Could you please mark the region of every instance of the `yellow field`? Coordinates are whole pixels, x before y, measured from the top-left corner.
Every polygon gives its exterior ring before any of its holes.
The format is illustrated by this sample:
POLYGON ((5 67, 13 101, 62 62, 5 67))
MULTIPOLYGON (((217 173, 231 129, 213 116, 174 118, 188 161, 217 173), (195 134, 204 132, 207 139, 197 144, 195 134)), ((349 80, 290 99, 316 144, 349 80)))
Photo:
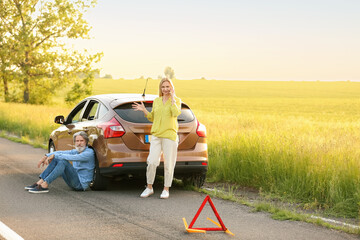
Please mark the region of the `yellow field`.
MULTIPOLYGON (((261 188, 266 192, 305 203, 309 206, 325 208, 338 215, 358 217, 360 198, 360 111, 360 83, 348 82, 254 82, 238 81, 174 80, 177 95, 190 106, 201 123, 205 124, 208 132, 209 154, 209 180, 235 182, 241 185, 261 188)), ((20 104, 10 104, 0 103, 0 128, 15 133, 25 135, 45 141, 49 133, 56 126, 51 123, 57 114, 69 114, 70 108, 62 104, 55 106, 27 106, 20 104)), ((119 80, 99 79, 94 82, 94 94, 135 92, 142 94, 145 84, 145 79, 129 80, 119 80)), ((157 94, 159 80, 149 80, 147 94, 157 94)))

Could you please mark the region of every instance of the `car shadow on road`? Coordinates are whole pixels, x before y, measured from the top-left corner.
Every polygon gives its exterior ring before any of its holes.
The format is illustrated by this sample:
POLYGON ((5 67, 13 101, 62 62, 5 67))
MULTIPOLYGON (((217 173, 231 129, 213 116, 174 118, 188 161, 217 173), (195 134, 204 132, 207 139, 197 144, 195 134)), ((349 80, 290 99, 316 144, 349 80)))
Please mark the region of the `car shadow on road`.
MULTIPOLYGON (((107 189, 104 191, 115 191, 119 192, 126 191, 142 191, 146 186, 146 181, 145 177, 140 178, 140 177, 136 178, 132 178, 132 179, 127 178, 114 180, 114 179, 108 181, 107 189)), ((163 177, 156 177, 155 181, 153 186, 155 190, 159 191, 163 189, 164 184, 163 177)), ((171 189, 183 190, 185 188, 180 180, 174 179, 171 189)))

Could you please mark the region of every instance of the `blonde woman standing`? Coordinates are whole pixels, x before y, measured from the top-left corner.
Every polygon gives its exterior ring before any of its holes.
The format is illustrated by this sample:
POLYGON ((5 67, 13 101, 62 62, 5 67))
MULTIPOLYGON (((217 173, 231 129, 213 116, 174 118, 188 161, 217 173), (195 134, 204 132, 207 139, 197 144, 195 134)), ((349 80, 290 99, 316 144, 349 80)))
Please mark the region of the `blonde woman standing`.
POLYGON ((178 125, 177 118, 181 113, 181 102, 180 98, 176 97, 174 86, 170 79, 163 78, 159 85, 159 97, 154 100, 152 107, 152 111, 148 112, 143 104, 134 103, 132 108, 136 111, 142 111, 149 121, 153 122, 151 130, 152 139, 151 138, 149 155, 147 159, 147 169, 146 174, 147 182, 147 186, 140 196, 141 197, 145 198, 153 194, 153 185, 156 173, 156 168, 159 166, 161 153, 164 155, 164 188, 159 198, 165 199, 169 197, 169 189, 171 186, 173 179, 174 170, 177 156, 178 138, 177 134, 178 130, 178 125))

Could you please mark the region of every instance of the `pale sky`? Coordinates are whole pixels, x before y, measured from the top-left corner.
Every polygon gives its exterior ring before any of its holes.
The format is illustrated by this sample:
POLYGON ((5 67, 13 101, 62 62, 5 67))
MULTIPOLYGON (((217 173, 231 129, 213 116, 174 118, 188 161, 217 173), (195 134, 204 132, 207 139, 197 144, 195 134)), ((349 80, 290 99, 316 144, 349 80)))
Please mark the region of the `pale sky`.
POLYGON ((97 6, 89 11, 85 16, 92 28, 91 33, 92 39, 79 45, 93 52, 103 52, 104 56, 100 64, 101 75, 110 74, 115 78, 133 79, 142 76, 156 78, 163 73, 166 66, 174 68, 176 79, 197 79, 201 78, 223 80, 343 80, 360 81, 360 0, 233 0, 133 0, 129 1, 107 0, 98 0, 97 6))

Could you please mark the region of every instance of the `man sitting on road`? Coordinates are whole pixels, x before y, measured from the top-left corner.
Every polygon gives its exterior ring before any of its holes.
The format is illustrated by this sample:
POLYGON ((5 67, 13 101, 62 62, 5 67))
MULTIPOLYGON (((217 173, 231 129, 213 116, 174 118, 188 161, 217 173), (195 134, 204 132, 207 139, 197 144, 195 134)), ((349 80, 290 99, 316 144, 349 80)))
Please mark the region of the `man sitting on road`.
POLYGON ((48 185, 61 175, 67 184, 73 189, 79 191, 85 191, 89 186, 93 178, 95 163, 95 159, 94 150, 88 147, 89 138, 85 132, 81 131, 74 134, 73 138, 75 146, 75 149, 64 151, 55 151, 55 152, 46 154, 38 163, 38 168, 45 165, 49 165, 40 175, 40 180, 32 185, 24 187, 31 193, 45 193, 49 192, 48 185))

